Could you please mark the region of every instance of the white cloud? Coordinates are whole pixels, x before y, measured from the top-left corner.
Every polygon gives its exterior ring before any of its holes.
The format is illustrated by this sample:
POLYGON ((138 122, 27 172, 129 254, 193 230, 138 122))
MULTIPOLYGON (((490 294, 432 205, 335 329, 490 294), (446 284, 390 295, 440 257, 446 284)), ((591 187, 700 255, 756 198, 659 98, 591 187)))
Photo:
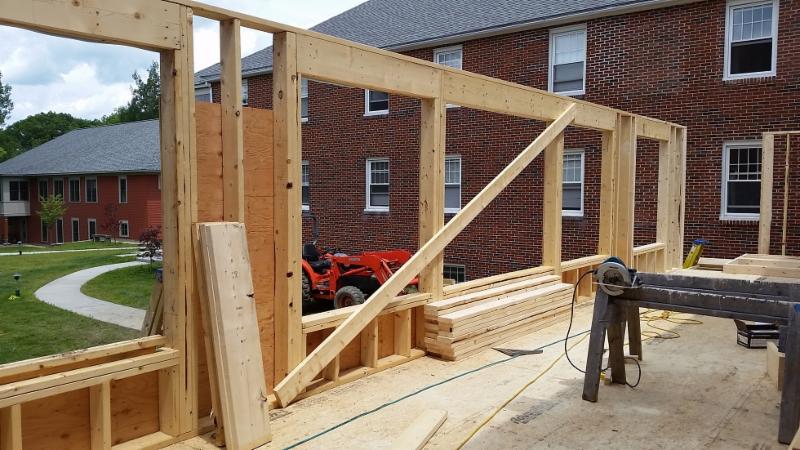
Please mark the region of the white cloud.
MULTIPOLYGON (((49 111, 64 112, 86 118, 98 118, 111 112, 128 101, 130 97, 131 74, 135 71, 142 73, 159 56, 155 53, 127 47, 91 43, 54 37, 0 25, 0 70, 3 82, 12 85, 12 99, 16 105, 10 119, 11 123, 36 113, 49 111)), ((359 4, 365 0, 205 0, 210 4, 303 28, 308 28, 359 4)), ((219 61, 219 39, 217 22, 195 18, 195 68, 199 70, 219 61)), ((243 29, 242 38, 242 54, 247 55, 269 46, 272 40, 270 34, 243 29)))

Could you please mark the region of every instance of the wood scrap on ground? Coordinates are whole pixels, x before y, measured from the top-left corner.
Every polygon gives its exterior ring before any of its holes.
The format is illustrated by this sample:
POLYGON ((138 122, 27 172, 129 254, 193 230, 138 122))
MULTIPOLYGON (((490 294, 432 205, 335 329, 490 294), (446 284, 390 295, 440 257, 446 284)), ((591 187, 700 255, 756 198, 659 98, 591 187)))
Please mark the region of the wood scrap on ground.
POLYGON ((207 307, 220 402, 221 415, 223 419, 226 447, 234 450, 254 448, 271 441, 266 382, 263 370, 259 331, 254 299, 254 293, 245 228, 241 223, 224 222, 200 224, 199 230, 204 278, 207 295, 207 307))
POLYGON ((424 410, 411 424, 392 444, 391 450, 419 450, 423 448, 445 421, 447 417, 447 411, 441 410, 424 410))

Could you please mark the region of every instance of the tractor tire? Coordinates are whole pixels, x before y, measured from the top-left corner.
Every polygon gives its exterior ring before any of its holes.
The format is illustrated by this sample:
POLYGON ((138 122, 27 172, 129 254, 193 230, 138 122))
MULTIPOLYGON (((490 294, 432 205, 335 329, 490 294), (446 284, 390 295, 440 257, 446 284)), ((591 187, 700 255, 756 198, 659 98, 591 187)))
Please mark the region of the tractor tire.
POLYGON ((354 305, 362 304, 365 302, 366 298, 363 292, 355 286, 344 286, 337 291, 334 298, 334 307, 338 309, 354 305))
POLYGON ((308 308, 312 305, 313 299, 311 291, 311 286, 310 281, 306 273, 303 271, 302 278, 302 308, 304 309, 308 308))

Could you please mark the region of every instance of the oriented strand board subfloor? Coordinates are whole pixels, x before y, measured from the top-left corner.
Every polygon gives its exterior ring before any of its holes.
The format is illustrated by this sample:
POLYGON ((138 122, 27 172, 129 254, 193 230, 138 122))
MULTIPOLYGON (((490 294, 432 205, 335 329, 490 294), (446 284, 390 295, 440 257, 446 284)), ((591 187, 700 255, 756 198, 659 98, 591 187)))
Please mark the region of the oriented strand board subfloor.
MULTIPOLYGON (((765 374, 765 350, 748 350, 735 344, 735 328, 731 320, 700 317, 704 325, 666 325, 682 334, 679 339, 647 341, 644 346, 643 377, 639 388, 601 385, 599 403, 593 404, 581 400, 583 378, 564 359, 502 411, 465 446, 469 449, 502 448, 554 448, 558 449, 595 448, 678 449, 697 448, 728 449, 785 449, 776 440, 780 397, 765 374)), ((542 355, 526 356, 493 366, 433 388, 343 426, 304 445, 299 448, 386 449, 422 410, 431 408, 448 410, 448 419, 426 448, 455 449, 478 422, 559 356, 564 349, 562 344, 546 348, 542 355)), ((505 358, 502 354, 490 350, 456 363, 424 358, 299 402, 286 409, 272 411, 274 440, 267 448, 283 448, 370 409, 450 377, 505 358)), ((562 338, 567 328, 564 322, 502 346, 506 348, 535 348, 562 338)), ((579 307, 573 332, 589 329, 591 305, 579 307)), ((585 360, 588 338, 569 353, 580 366, 585 360)), ((202 438, 195 438, 175 448, 213 448, 202 438)), ((629 374, 636 375, 635 366, 628 365, 629 374)))

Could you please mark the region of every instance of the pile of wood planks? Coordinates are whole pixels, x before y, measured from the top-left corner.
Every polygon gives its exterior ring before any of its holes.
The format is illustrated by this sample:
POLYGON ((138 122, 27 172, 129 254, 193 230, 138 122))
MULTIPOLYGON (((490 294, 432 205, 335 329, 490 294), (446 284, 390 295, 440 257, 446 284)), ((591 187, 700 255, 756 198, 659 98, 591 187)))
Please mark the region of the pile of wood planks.
POLYGON ((734 274, 755 275, 767 277, 794 278, 800 278, 800 257, 775 255, 753 254, 745 254, 728 262, 722 266, 722 272, 727 273, 734 274))
POLYGON ((517 337, 522 333, 528 333, 553 324, 569 314, 574 286, 562 282, 560 277, 544 271, 502 283, 488 283, 484 286, 471 286, 463 291, 436 302, 425 305, 425 341, 428 352, 448 360, 456 360, 473 354, 485 348, 517 337))

